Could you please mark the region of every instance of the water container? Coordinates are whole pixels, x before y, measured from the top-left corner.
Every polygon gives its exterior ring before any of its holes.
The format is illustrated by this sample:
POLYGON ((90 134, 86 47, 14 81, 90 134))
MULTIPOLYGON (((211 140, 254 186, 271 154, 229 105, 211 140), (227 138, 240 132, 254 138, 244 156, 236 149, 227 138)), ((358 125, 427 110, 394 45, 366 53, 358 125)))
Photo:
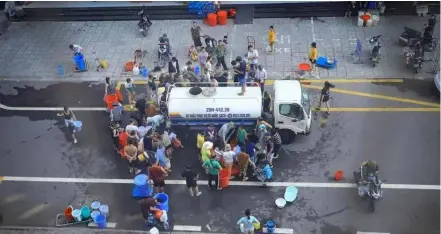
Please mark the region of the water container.
POLYGON ((107 224, 106 215, 100 214, 95 218, 95 223, 96 223, 98 227, 103 229, 106 228, 107 224))
POLYGON ((91 209, 94 210, 98 210, 101 205, 99 201, 95 201, 91 203, 91 209))
POLYGON ((81 54, 79 54, 74 56, 74 61, 76 65, 76 68, 81 71, 87 70, 86 69, 86 67, 83 55, 81 54))
POLYGON ((134 73, 132 74, 136 76, 140 74, 140 70, 138 66, 136 64, 133 68, 132 72, 134 73))
POLYGON ((73 126, 74 124, 74 131, 76 132, 80 132, 82 128, 82 122, 77 120, 78 121, 74 121, 73 126))
POLYGON ((101 205, 99 209, 100 213, 103 215, 108 216, 109 214, 109 207, 106 205, 101 205))
POLYGON ((57 71, 59 76, 64 76, 65 74, 64 67, 62 65, 58 65, 57 67, 57 71))
POLYGON ((93 212, 92 210, 91 217, 94 223, 96 223, 96 218, 99 214, 100 216, 100 212, 96 210, 94 210, 93 212))
POLYGON ((132 194, 133 198, 138 199, 140 199, 150 197, 152 196, 153 190, 150 186, 146 185, 142 186, 137 186, 135 185, 132 191, 132 194))
POLYGON ((149 70, 147 68, 143 68, 141 71, 141 75, 145 78, 147 78, 149 74, 149 70))
POLYGON ((89 207, 85 206, 84 205, 81 209, 81 215, 84 220, 86 220, 90 218, 91 216, 91 212, 89 207))
POLYGON ((270 220, 266 222, 267 233, 274 233, 276 228, 275 222, 271 220, 270 220))
POLYGON ((159 234, 159 230, 155 227, 154 227, 150 229, 149 233, 152 234, 159 234))
POLYGON ((194 72, 198 77, 200 74, 201 70, 199 66, 195 66, 194 71, 194 72))
POLYGON ((148 180, 148 176, 145 174, 140 174, 136 176, 135 176, 134 180, 134 184, 137 186, 142 186, 146 185, 148 180))
POLYGON ((80 222, 82 221, 81 211, 77 209, 76 209, 72 211, 72 215, 75 220, 75 221, 80 222))
POLYGON ((168 204, 168 199, 169 199, 167 194, 163 193, 159 193, 155 195, 154 198, 160 201, 160 203, 156 205, 156 208, 161 210, 165 210, 168 214, 169 209, 168 204))

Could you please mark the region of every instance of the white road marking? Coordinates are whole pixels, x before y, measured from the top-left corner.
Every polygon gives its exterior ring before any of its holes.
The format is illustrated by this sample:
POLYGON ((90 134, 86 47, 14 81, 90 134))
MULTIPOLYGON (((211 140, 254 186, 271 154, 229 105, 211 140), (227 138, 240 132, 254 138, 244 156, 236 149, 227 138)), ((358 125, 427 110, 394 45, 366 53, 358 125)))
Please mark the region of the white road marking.
MULTIPOLYGON (((116 223, 108 222, 106 224, 106 228, 116 228, 116 223)), ((88 225, 88 227, 97 228, 98 228, 98 225, 93 222, 89 222, 88 225)))
MULTIPOLYGON (((232 45, 234 45, 234 40, 236 32, 236 25, 233 26, 233 31, 231 37, 231 42, 228 43, 232 46, 230 46, 230 52, 229 50, 230 55, 229 57, 229 61, 232 61, 233 55, 232 45)), ((228 67, 228 64, 227 65, 228 67)))
MULTIPOLYGON (((2 181, 19 182, 41 182, 64 183, 90 183, 113 184, 133 184, 133 180, 129 179, 110 179, 88 178, 71 178, 49 177, 26 177, 4 176, 2 181)), ((351 183, 340 183, 336 182, 332 183, 304 182, 268 182, 265 184, 269 187, 284 187, 293 186, 307 188, 355 188, 357 184, 351 183)), ((386 189, 396 189, 419 190, 441 190, 441 185, 428 185, 406 184, 385 184, 381 185, 386 189)), ((242 181, 230 181, 230 186, 260 186, 263 184, 260 182, 242 181)), ((175 185, 185 185, 185 180, 166 180, 166 184, 175 185)), ((208 182, 204 180, 198 182, 203 185, 208 182)))
POLYGON ((311 18, 311 23, 312 37, 314 43, 316 39, 315 37, 314 22, 314 20, 312 16, 311 18))
MULTIPOLYGON (((63 107, 11 107, 0 103, 0 109, 2 109, 12 111, 62 111, 63 109, 63 107)), ((70 109, 73 111, 104 111, 107 109, 103 107, 72 107, 68 109, 70 109)))
POLYGON ((174 225, 173 228, 174 231, 186 231, 201 232, 202 228, 201 226, 182 225, 174 225))
POLYGON ((361 232, 357 231, 357 234, 390 234, 390 233, 376 232, 361 232))
POLYGON ((293 229, 281 228, 276 228, 274 231, 274 233, 279 234, 294 234, 294 230, 293 229))

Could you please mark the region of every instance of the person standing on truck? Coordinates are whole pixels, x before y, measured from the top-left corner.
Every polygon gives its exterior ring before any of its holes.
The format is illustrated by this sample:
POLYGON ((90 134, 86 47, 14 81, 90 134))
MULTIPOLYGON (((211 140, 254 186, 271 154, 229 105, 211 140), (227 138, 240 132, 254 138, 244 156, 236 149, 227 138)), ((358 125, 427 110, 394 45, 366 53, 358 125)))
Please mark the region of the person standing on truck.
POLYGON ((264 88, 265 82, 267 78, 267 72, 263 67, 262 65, 258 65, 258 68, 256 72, 256 81, 258 81, 261 89, 262 94, 264 92, 264 88))
POLYGON ((316 109, 320 110, 322 102, 326 105, 327 111, 326 113, 329 115, 330 113, 330 107, 328 102, 330 98, 330 88, 335 88, 335 85, 332 84, 327 81, 325 81, 324 86, 322 89, 319 101, 319 104, 317 108, 316 109))
POLYGON ((246 63, 247 62, 243 61, 242 57, 238 56, 236 58, 236 66, 234 70, 234 74, 237 75, 238 80, 239 84, 241 87, 241 91, 238 95, 242 96, 245 94, 246 90, 246 81, 245 77, 246 71, 246 63))

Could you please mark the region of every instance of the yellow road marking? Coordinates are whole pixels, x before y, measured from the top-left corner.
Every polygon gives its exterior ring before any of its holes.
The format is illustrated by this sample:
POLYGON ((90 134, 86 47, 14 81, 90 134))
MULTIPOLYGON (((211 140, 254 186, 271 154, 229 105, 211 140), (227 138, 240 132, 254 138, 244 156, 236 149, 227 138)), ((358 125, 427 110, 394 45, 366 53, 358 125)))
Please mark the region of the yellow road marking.
MULTIPOLYGON (((392 79, 328 79, 329 82, 334 83, 402 83, 405 81, 402 79, 394 79, 390 78, 392 79)), ((325 80, 321 80, 313 79, 315 80, 307 79, 303 79, 299 82, 307 84, 310 83, 324 83, 325 80)), ((133 83, 136 84, 147 84, 147 80, 134 80, 133 83)), ((266 80, 264 85, 273 85, 275 80, 266 80)), ((125 83, 123 82, 118 82, 116 88, 118 90, 120 90, 121 86, 125 83)), ((228 80, 228 83, 233 83, 233 80, 228 80)), ((156 84, 160 82, 156 80, 156 84)))
POLYGON ((3 181, 4 177, 5 176, 0 176, 0 183, 3 181))
MULTIPOLYGON (((358 107, 352 108, 342 108, 338 107, 334 108, 331 107, 331 111, 334 112, 440 112, 441 108, 391 108, 387 107, 373 108, 356 108, 358 107)), ((311 111, 316 112, 323 112, 327 111, 326 108, 321 108, 320 110, 314 109, 311 111)))
MULTIPOLYGON (((399 102, 408 103, 426 106, 433 107, 441 107, 439 104, 428 102, 421 101, 410 99, 382 95, 366 93, 362 92, 347 90, 343 89, 333 88, 332 90, 333 92, 346 94, 365 97, 381 99, 385 100, 389 100, 399 102)), ((308 85, 304 85, 304 87, 314 89, 318 89, 320 90, 324 87, 320 86, 308 85)))

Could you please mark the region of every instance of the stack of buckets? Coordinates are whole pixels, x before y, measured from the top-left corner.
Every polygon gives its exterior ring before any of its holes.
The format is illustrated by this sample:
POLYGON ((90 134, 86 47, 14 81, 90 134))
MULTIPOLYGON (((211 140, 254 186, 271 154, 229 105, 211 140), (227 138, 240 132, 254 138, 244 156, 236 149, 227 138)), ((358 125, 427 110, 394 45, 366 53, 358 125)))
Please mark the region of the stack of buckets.
POLYGON ((207 14, 215 11, 215 7, 213 2, 209 1, 192 1, 188 3, 188 7, 189 13, 195 13, 197 14, 199 18, 205 18, 207 14))
POLYGON ((91 221, 91 220, 95 223, 96 223, 99 228, 106 228, 107 224, 107 218, 109 211, 109 209, 107 205, 101 205, 99 201, 96 201, 92 202, 91 207, 85 206, 81 207, 81 209, 75 209, 74 210, 72 206, 67 207, 65 211, 66 218, 69 220, 73 220, 75 222, 84 222, 91 221))

